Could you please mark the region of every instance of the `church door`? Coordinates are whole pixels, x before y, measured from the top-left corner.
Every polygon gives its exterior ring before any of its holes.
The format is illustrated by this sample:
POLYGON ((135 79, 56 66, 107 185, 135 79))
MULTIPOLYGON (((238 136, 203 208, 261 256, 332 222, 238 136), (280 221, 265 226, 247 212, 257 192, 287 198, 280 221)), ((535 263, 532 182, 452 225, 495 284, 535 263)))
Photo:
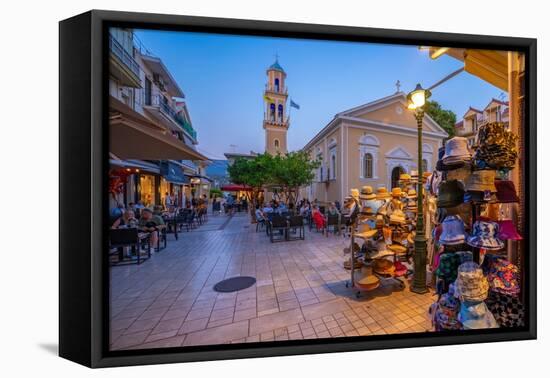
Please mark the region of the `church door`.
POLYGON ((389 188, 390 190, 393 188, 398 187, 399 179, 399 178, 402 173, 405 173, 404 169, 400 166, 394 167, 391 173, 391 188, 389 188))

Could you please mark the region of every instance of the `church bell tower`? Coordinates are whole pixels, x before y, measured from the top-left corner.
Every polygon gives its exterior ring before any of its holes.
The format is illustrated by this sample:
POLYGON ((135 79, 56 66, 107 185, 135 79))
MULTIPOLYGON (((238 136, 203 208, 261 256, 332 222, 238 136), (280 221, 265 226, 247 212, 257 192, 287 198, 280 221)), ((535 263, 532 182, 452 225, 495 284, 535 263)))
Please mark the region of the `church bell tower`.
POLYGON ((268 80, 264 92, 264 99, 265 107, 263 125, 265 132, 265 151, 273 155, 279 153, 283 154, 287 153, 287 133, 289 126, 289 118, 286 110, 288 94, 287 89, 285 85, 286 73, 280 65, 277 58, 275 62, 266 71, 268 80))

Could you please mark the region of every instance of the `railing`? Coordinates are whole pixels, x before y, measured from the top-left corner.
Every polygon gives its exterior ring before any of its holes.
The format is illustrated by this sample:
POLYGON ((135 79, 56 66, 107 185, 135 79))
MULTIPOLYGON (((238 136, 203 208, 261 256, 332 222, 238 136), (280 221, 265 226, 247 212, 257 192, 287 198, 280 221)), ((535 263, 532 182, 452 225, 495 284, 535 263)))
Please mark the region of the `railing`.
POLYGON ((266 84, 265 86, 265 90, 270 92, 282 94, 287 94, 288 92, 287 88, 285 86, 284 90, 281 90, 281 88, 278 89, 274 86, 273 86, 266 84))
POLYGON ((151 106, 156 106, 160 108, 160 110, 168 116, 175 122, 194 139, 196 140, 197 135, 196 130, 194 130, 190 123, 185 120, 169 103, 164 101, 164 97, 158 94, 150 97, 145 96, 145 104, 151 106))
POLYGON ((109 35, 109 47, 111 52, 126 66, 139 78, 140 70, 139 64, 135 60, 123 47, 112 35, 109 35))
POLYGON ((277 125, 283 125, 289 122, 290 118, 289 116, 283 117, 283 120, 277 119, 280 117, 273 117, 269 114, 264 112, 264 120, 269 123, 277 125))

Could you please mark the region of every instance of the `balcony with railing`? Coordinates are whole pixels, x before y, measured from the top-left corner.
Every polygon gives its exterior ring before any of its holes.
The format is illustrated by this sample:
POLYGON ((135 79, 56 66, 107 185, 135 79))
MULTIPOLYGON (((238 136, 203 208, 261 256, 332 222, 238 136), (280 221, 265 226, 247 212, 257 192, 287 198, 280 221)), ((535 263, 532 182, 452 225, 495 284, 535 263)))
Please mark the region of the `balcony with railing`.
POLYGON ((286 87, 284 88, 277 87, 272 85, 266 84, 265 87, 266 92, 269 92, 278 94, 287 95, 288 91, 286 87))
POLYGON ((286 126, 289 122, 291 117, 287 116, 282 116, 284 117, 277 116, 277 117, 273 114, 269 114, 265 112, 264 113, 264 119, 265 123, 278 126, 286 126))
POLYGON ((109 49, 111 53, 110 63, 111 62, 110 68, 111 74, 118 78, 121 84, 132 87, 139 88, 141 87, 140 74, 140 66, 130 53, 126 51, 120 42, 115 39, 112 35, 109 35, 109 49))
POLYGON ((149 96, 145 95, 144 106, 148 109, 156 110, 156 114, 153 112, 158 118, 162 118, 161 121, 167 119, 172 123, 165 124, 174 131, 174 124, 184 131, 196 142, 197 135, 196 130, 194 130, 191 124, 175 109, 172 106, 165 97, 159 94, 149 96), (162 117, 158 117, 158 113, 162 113, 162 117))

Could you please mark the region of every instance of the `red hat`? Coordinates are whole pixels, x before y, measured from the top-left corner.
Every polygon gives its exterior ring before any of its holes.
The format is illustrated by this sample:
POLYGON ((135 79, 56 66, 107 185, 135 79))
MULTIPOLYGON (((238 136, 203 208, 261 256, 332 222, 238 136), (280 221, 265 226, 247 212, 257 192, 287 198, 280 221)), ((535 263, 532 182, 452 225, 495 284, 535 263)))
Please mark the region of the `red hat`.
POLYGON ((497 202, 504 203, 510 203, 519 202, 519 198, 517 195, 513 181, 505 180, 495 180, 495 184, 497 191, 496 195, 497 199, 497 202))
POLYGON ((498 235, 499 239, 504 240, 522 240, 523 238, 518 232, 514 224, 511 220, 502 220, 498 222, 499 224, 499 233, 498 235))

